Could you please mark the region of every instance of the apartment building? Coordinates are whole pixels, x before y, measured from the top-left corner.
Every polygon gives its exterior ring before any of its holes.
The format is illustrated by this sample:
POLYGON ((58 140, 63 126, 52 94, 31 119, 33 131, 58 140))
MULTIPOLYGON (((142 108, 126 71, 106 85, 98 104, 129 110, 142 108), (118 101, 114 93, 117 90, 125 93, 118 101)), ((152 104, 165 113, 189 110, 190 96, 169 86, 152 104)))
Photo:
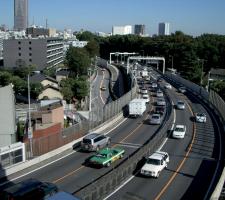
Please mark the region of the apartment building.
POLYGON ((37 38, 30 38, 12 39, 4 40, 3 43, 4 65, 4 67, 9 68, 16 68, 26 66, 34 66, 37 70, 41 71, 46 68, 51 68, 63 62, 63 39, 59 38, 41 37, 37 38))

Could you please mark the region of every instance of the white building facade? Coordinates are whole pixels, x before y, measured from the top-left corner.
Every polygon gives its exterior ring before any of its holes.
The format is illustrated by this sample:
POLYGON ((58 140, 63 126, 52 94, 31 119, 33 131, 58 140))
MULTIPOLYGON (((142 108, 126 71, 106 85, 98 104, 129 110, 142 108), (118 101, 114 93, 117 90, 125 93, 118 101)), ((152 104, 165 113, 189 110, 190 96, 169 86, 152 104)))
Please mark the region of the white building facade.
POLYGON ((113 26, 112 31, 112 35, 125 35, 132 34, 132 26, 130 25, 127 25, 123 26, 113 26))

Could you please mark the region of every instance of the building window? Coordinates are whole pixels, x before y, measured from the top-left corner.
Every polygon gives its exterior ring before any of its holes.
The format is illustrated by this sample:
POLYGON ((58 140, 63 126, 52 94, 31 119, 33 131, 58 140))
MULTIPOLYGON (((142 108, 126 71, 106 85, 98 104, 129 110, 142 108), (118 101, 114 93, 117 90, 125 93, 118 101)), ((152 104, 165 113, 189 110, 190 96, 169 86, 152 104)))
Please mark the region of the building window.
POLYGON ((32 59, 29 59, 29 62, 32 62, 32 59))
POLYGON ((18 44, 21 44, 21 41, 18 41, 18 44))
POLYGON ((30 48, 29 46, 29 50, 32 50, 31 46, 30 48))
POLYGON ((21 47, 18 47, 19 50, 21 50, 21 47))
POLYGON ((31 41, 29 41, 29 44, 31 44, 31 41))
POLYGON ((32 56, 32 53, 29 53, 29 56, 32 56))
POLYGON ((21 53, 17 54, 20 56, 21 56, 21 53))

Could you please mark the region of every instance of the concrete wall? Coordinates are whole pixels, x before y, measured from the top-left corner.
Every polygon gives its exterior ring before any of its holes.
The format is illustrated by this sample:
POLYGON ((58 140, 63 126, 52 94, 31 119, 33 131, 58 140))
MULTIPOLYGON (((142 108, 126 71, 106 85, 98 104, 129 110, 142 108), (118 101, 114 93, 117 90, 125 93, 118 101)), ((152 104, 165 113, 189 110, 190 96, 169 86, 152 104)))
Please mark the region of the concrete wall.
POLYGON ((14 92, 12 86, 13 85, 10 85, 0 88, 0 147, 1 147, 12 144, 12 143, 16 142, 16 133, 15 135, 16 128, 16 124, 15 105, 14 92))

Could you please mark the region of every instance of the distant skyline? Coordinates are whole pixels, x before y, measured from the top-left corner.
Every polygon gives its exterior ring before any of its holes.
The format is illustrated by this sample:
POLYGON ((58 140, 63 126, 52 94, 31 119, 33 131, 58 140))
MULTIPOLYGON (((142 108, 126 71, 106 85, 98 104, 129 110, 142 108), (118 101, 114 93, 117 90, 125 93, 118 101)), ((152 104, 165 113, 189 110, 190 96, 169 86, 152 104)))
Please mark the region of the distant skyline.
MULTIPOLYGON (((224 23, 225 15, 225 0, 81 0, 29 0, 29 25, 36 24, 34 25, 45 26, 46 20, 47 18, 49 27, 54 28, 58 30, 71 29, 74 31, 78 31, 81 29, 88 30, 94 32, 102 32, 111 33, 113 25, 117 26, 141 24, 145 24, 146 28, 146 33, 151 35, 158 33, 158 24, 161 22, 166 22, 170 23, 170 33, 179 30, 187 34, 196 36, 205 33, 225 34, 225 27, 224 23)), ((0 24, 6 24, 8 28, 12 29, 14 22, 13 16, 14 0, 0 0, 0 24)))

